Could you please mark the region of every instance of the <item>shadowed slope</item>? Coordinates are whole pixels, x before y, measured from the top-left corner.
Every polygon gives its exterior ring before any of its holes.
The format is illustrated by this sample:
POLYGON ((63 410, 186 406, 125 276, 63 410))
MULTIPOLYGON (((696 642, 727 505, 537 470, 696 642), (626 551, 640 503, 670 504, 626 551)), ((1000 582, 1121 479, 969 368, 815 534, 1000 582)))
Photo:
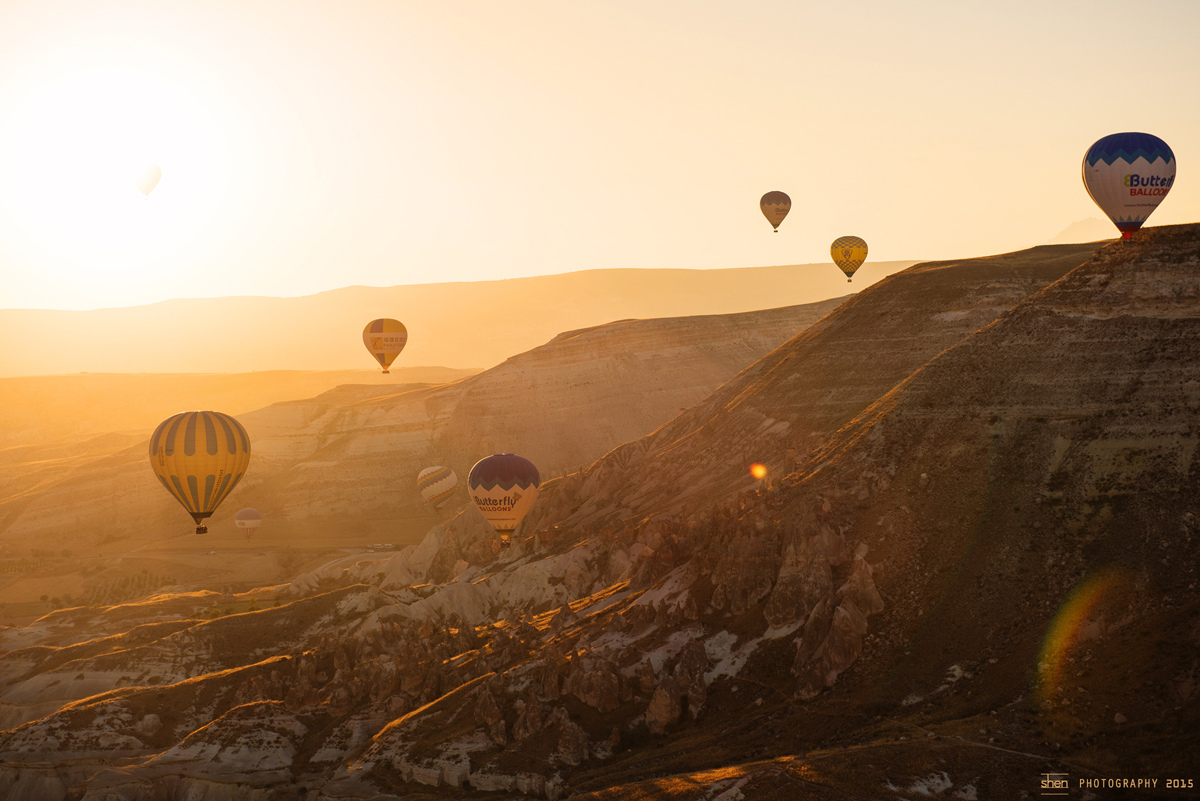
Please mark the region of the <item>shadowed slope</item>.
POLYGON ((623 446, 580 476, 569 476, 561 486, 563 495, 552 494, 537 507, 538 522, 593 522, 621 515, 687 511, 695 506, 754 485, 747 469, 752 462, 764 462, 773 474, 787 473, 807 452, 930 359, 992 321, 1033 292, 1058 279, 1096 250, 1096 245, 1062 245, 970 260, 924 263, 887 278, 844 303, 837 310, 749 368, 712 395, 649 436, 623 446), (582 504, 565 496, 587 499, 582 504))

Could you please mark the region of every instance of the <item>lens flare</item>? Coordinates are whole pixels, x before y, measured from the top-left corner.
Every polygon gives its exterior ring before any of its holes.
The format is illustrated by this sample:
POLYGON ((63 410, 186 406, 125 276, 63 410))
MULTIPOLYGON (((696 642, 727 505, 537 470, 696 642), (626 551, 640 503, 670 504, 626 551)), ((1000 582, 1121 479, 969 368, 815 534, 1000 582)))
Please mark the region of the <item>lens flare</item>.
POLYGON ((1042 700, 1051 700, 1056 694, 1061 683, 1067 661, 1078 644, 1098 635, 1102 616, 1096 614, 1098 606, 1126 582, 1124 575, 1115 570, 1106 570, 1087 577, 1073 588, 1048 627, 1039 655, 1037 674, 1037 689, 1042 700))
POLYGON ((758 480, 762 480, 766 478, 768 471, 767 467, 760 463, 755 463, 750 466, 749 471, 754 478, 758 480))

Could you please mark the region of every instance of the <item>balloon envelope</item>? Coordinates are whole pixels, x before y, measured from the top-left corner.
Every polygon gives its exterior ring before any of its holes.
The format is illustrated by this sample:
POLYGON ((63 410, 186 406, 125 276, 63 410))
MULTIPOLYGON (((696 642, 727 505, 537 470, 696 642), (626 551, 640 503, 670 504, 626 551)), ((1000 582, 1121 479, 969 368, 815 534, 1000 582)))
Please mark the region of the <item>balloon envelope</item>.
POLYGON ((151 164, 144 167, 138 178, 137 183, 138 188, 144 195, 148 196, 157 185, 161 178, 161 169, 156 165, 151 164))
POLYGON ((1127 239, 1140 227, 1168 193, 1175 179, 1176 161, 1172 151, 1162 139, 1146 133, 1128 132, 1109 135, 1095 142, 1085 154, 1082 165, 1083 182, 1090 196, 1127 239))
POLYGON ((830 250, 834 263, 842 270, 849 280, 866 259, 868 251, 867 242, 856 236, 843 236, 833 241, 830 250))
POLYGON ((786 193, 779 191, 772 191, 763 195, 760 201, 760 209, 764 215, 776 231, 790 210, 791 204, 790 198, 786 193))
POLYGON ((537 497, 540 477, 536 467, 528 460, 514 454, 493 454, 481 460, 474 465, 468 477, 468 485, 472 500, 483 515, 505 542, 531 509, 537 497))
POLYGON ((452 469, 442 466, 432 466, 421 471, 417 478, 417 486, 422 496, 434 510, 441 509, 449 500, 455 492, 458 482, 457 476, 452 469))
POLYGON ((262 520, 262 515, 258 510, 251 508, 246 508, 239 511, 235 516, 235 523, 238 528, 243 529, 247 540, 250 538, 260 525, 262 520))
POLYGON ((372 321, 363 329, 363 343, 383 368, 383 372, 387 373, 391 364, 404 348, 406 344, 408 336, 406 327, 400 321, 388 318, 381 318, 372 321))
POLYGON ((197 533, 206 533, 201 521, 210 516, 241 479, 247 469, 250 457, 250 441, 245 429, 231 416, 213 411, 194 411, 176 414, 160 423, 150 438, 149 453, 152 468, 168 492, 190 513, 197 525, 197 533))

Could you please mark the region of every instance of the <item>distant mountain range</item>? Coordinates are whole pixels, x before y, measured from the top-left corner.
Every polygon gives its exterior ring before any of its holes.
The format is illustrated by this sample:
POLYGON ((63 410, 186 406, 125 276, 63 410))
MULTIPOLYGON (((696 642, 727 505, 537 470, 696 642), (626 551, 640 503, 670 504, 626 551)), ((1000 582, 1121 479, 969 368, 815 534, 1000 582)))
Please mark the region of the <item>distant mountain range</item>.
POLYGON ((282 401, 320 394, 343 384, 394 387, 399 384, 446 383, 470 376, 479 370, 432 367, 402 367, 385 376, 377 369, 330 371, 270 371, 218 374, 182 374, 160 373, 126 374, 86 373, 0 378, 0 449, 21 445, 45 446, 50 443, 75 442, 98 435, 127 434, 141 438, 166 417, 183 410, 202 409, 216 410, 236 415, 282 401))
POLYGON ((90 311, 0 310, 0 341, 11 344, 0 351, 0 377, 89 372, 195 372, 212 373, 275 370, 343 370, 367 368, 375 363, 362 344, 361 332, 366 323, 381 316, 399 319, 407 326, 410 340, 394 366, 433 365, 460 368, 485 368, 544 343, 561 332, 627 319, 734 313, 816 302, 858 290, 914 262, 868 262, 849 285, 833 264, 821 264, 709 270, 611 269, 505 280, 463 283, 436 283, 379 288, 351 287, 295 298, 247 297, 172 300, 145 306, 90 311))
POLYGON ((1087 218, 1073 223, 1044 244, 1068 244, 1097 242, 1111 240, 1118 237, 1119 233, 1111 222, 1097 218, 1087 218))

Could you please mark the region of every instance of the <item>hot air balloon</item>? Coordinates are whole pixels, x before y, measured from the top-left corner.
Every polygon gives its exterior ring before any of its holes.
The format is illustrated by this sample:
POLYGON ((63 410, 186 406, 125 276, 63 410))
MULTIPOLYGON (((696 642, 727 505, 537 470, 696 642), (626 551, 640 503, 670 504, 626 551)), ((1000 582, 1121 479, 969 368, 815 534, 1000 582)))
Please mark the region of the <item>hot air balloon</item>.
POLYGON ((855 236, 844 236, 837 239, 832 243, 830 251, 834 262, 844 272, 849 283, 853 275, 866 259, 868 251, 867 244, 863 239, 855 236))
POLYGON ((778 232, 778 227, 790 211, 791 203, 790 198, 786 193, 779 191, 772 191, 763 195, 760 201, 760 209, 775 231, 778 232))
POLYGON ((160 168, 156 165, 152 164, 148 164, 143 169, 137 180, 137 184, 138 188, 147 198, 160 181, 162 173, 160 168))
POLYGON ((258 510, 251 508, 246 508, 239 511, 235 516, 235 523, 237 527, 245 532, 246 540, 250 539, 262 522, 262 515, 258 510))
POLYGON ((208 533, 202 521, 211 515, 244 475, 250 459, 250 440, 243 426, 230 415, 209 411, 195 411, 176 414, 161 423, 150 437, 149 450, 151 466, 165 488, 191 514, 197 525, 196 534, 208 533))
POLYGON ((1172 151, 1164 141, 1147 133, 1128 132, 1109 135, 1095 142, 1085 154, 1082 165, 1082 176, 1086 189, 1093 200, 1118 228, 1125 240, 1130 239, 1133 232, 1140 228, 1170 190, 1176 175, 1176 162, 1172 151))
POLYGON ((442 466, 434 466, 423 469, 417 476, 417 486, 422 496, 434 510, 439 510, 448 502, 456 490, 458 481, 457 476, 452 469, 442 466))
POLYGON ((468 479, 469 492, 473 501, 483 515, 501 537, 502 547, 509 547, 511 535, 532 507, 537 497, 540 477, 536 468, 528 459, 509 453, 489 456, 476 463, 471 470, 468 479))
POLYGON ((372 321, 364 328, 363 333, 364 344, 383 368, 383 373, 388 374, 390 365, 405 347, 408 336, 406 327, 397 320, 386 318, 381 318, 372 321))

